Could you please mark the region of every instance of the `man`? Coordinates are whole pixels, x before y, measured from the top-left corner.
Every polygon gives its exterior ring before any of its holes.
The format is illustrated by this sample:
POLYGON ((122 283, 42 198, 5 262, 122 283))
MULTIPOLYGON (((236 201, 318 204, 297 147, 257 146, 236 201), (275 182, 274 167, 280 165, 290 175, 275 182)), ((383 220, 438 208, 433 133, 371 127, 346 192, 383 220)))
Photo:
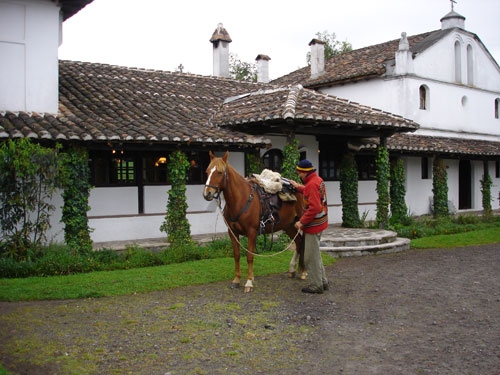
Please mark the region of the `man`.
POLYGON ((301 290, 305 293, 312 293, 321 294, 324 290, 328 290, 328 284, 321 256, 320 247, 320 242, 321 232, 328 227, 328 214, 326 192, 325 184, 322 179, 316 172, 312 164, 309 160, 305 159, 300 161, 296 167, 296 170, 304 185, 298 183, 294 181, 290 181, 293 186, 304 196, 304 212, 300 220, 295 223, 296 228, 303 231, 304 235, 304 260, 307 273, 308 273, 309 285, 301 290))

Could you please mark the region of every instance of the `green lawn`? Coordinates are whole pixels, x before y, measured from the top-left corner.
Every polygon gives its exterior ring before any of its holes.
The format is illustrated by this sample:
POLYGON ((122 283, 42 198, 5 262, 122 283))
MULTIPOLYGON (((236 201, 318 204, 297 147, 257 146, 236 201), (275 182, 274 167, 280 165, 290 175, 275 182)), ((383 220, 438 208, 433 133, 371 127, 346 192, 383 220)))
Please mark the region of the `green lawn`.
MULTIPOLYGON (((113 271, 96 272, 65 276, 37 277, 10 279, 0 279, 0 301, 19 301, 53 299, 72 299, 123 295, 149 292, 190 285, 203 284, 226 280, 230 282, 234 276, 234 263, 232 258, 216 258, 162 266, 113 271)), ((412 248, 420 249, 429 248, 447 248, 494 243, 500 243, 500 231, 496 227, 469 232, 449 235, 439 235, 416 239, 411 241, 412 248)), ((286 272, 292 253, 286 252, 256 257, 254 263, 255 276, 261 276, 286 272)), ((336 260, 325 254, 323 258, 325 265, 332 264, 336 260)), ((241 263, 243 278, 246 274, 246 262, 243 258, 241 263)))
MULTIPOLYGON (((0 279, 0 301, 19 301, 53 299, 72 299, 123 295, 155 291, 182 286, 211 283, 226 280, 230 282, 234 276, 234 263, 233 258, 216 258, 161 266, 124 270, 96 272, 64 276, 36 277, 9 279, 0 279)), ((268 254, 254 259, 254 268, 255 276, 261 276, 286 272, 292 255, 291 250, 274 255, 268 254)), ((246 277, 246 259, 242 258, 241 266, 242 270, 242 277, 246 277)), ((332 263, 336 260, 327 255, 323 255, 325 265, 332 263)))

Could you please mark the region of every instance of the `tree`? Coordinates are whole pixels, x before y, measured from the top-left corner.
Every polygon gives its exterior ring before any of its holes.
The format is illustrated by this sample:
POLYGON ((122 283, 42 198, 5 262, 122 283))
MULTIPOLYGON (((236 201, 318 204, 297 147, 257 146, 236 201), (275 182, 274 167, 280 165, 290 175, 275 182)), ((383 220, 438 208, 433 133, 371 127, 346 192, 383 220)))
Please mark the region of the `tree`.
MULTIPOLYGON (((315 37, 325 43, 325 47, 324 51, 325 55, 325 60, 338 55, 348 52, 352 51, 352 46, 349 42, 345 41, 337 41, 335 32, 329 33, 327 31, 321 32, 317 32, 315 37)), ((309 51, 306 56, 306 61, 310 65, 311 55, 309 51)))
POLYGON ((61 173, 62 168, 61 159, 58 155, 60 147, 52 148, 46 148, 36 143, 31 142, 29 138, 4 141, 0 147, 0 253, 4 256, 20 259, 28 259, 30 255, 39 250, 46 240, 46 233, 50 226, 50 216, 55 208, 50 202, 56 189, 62 186, 61 173))
POLYGON ((238 56, 234 54, 230 53, 229 56, 230 61, 229 62, 230 66, 229 70, 229 74, 231 78, 238 80, 250 82, 257 82, 257 68, 255 63, 250 63, 240 60, 238 56))

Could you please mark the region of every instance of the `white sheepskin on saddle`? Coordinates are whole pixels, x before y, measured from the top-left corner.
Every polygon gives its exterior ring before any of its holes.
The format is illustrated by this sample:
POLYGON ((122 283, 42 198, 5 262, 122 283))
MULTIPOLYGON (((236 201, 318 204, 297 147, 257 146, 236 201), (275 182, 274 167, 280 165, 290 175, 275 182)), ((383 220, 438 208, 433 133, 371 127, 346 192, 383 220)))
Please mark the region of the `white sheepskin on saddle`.
POLYGON ((266 169, 265 169, 259 174, 253 174, 254 177, 259 184, 259 185, 263 187, 265 191, 274 194, 280 192, 282 188, 282 182, 280 173, 276 172, 266 169))

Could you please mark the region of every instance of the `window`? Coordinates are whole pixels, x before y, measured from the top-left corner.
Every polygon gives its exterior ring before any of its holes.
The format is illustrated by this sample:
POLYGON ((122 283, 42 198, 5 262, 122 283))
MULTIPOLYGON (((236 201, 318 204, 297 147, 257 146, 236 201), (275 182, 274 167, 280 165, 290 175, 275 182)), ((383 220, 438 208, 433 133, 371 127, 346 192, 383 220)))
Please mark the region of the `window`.
POLYGON ((495 118, 498 119, 500 115, 500 98, 496 98, 494 103, 495 107, 494 110, 495 118))
POLYGON ((150 185, 157 184, 168 184, 168 161, 169 153, 150 153, 143 156, 142 160, 143 170, 143 182, 150 185))
MULTIPOLYGON (((318 174, 326 181, 338 181, 340 178, 341 163, 343 158, 344 145, 343 144, 330 141, 324 141, 319 144, 320 151, 319 156, 319 163, 318 174)), ((356 155, 355 158, 358 171, 358 180, 376 180, 376 166, 375 155, 356 155)))
POLYGON ((419 101, 420 105, 419 108, 423 110, 427 110, 429 105, 429 90, 427 86, 425 85, 421 85, 419 88, 419 101))
MULTIPOLYGON (((340 178, 340 167, 343 156, 343 151, 345 150, 345 146, 343 142, 339 142, 334 138, 325 137, 319 142, 318 165, 318 174, 326 181, 338 181, 340 178)), ((301 159, 305 158, 305 156, 301 155, 301 159)))
MULTIPOLYGON (((170 183, 168 178, 169 152, 144 152, 107 150, 105 151, 90 151, 91 183, 95 186, 111 186, 166 185, 170 183)), ((207 152, 187 151, 185 153, 189 160, 190 166, 187 176, 187 184, 202 184, 205 180, 205 170, 209 163, 209 156, 207 152)))
POLYGON ((321 145, 320 147, 321 151, 319 155, 319 169, 318 174, 326 181, 339 180, 340 174, 340 166, 342 155, 334 152, 332 147, 325 146, 325 149, 321 149, 321 145))
POLYGON ((133 185, 136 183, 136 163, 135 156, 122 150, 113 150, 111 151, 107 151, 91 152, 90 157, 91 179, 91 183, 96 186, 110 186, 133 185))
POLYGON ((129 157, 121 155, 117 157, 112 158, 112 169, 110 178, 110 181, 115 183, 119 185, 125 185, 134 184, 136 175, 135 170, 135 161, 133 157, 129 157))
POLYGON ((282 165, 283 161, 283 155, 281 150, 277 149, 271 149, 264 154, 262 158, 263 160, 264 167, 275 172, 281 172, 282 165))
POLYGON ((472 46, 469 44, 467 47, 467 84, 472 87, 474 79, 473 70, 473 53, 472 46))
POLYGON ((421 160, 421 179, 428 179, 430 178, 429 167, 429 158, 425 157, 422 157, 421 160))
POLYGON ((462 83, 462 76, 461 55, 461 45, 459 41, 456 41, 454 46, 455 58, 455 82, 458 83, 462 83))
POLYGON ((376 180, 376 165, 375 156, 369 155, 357 155, 355 158, 357 163, 358 169, 358 180, 376 180))

